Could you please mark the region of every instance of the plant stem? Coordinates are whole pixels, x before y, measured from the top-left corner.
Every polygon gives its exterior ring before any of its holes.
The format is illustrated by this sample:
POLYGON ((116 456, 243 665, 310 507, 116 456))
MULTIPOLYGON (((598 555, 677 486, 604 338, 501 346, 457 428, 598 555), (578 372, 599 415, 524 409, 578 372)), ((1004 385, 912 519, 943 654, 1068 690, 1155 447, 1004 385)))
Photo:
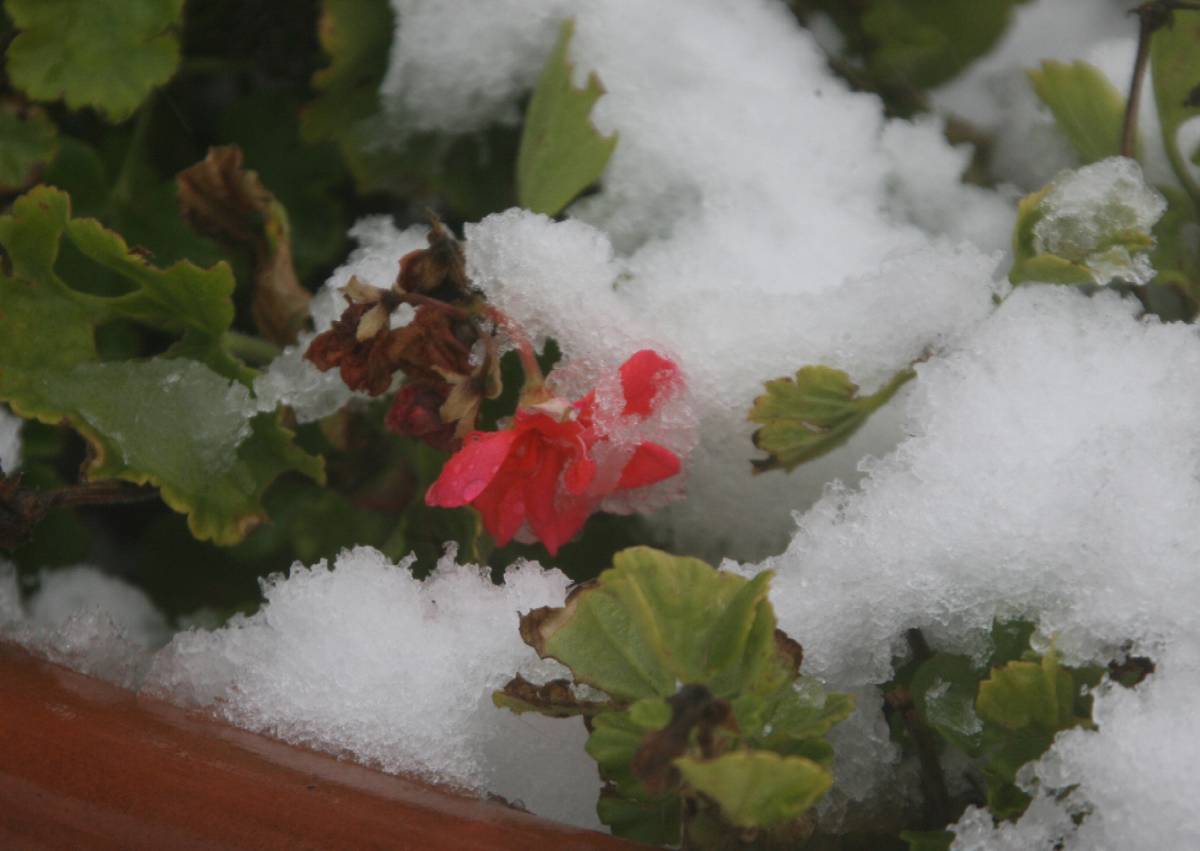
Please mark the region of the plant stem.
POLYGON ((252 364, 267 364, 280 355, 281 349, 274 344, 262 338, 235 331, 227 331, 223 337, 225 348, 232 354, 252 364))
POLYGON ((155 103, 155 97, 152 95, 139 107, 126 151, 119 171, 110 194, 111 201, 119 205, 130 202, 133 197, 134 172, 143 159, 142 153, 149 130, 150 121, 155 103))
POLYGON ((530 397, 536 396, 544 387, 544 378, 531 342, 520 327, 508 316, 494 307, 487 306, 485 310, 487 316, 503 329, 512 342, 516 345, 525 379, 521 394, 522 404, 526 404, 530 397))
POLYGON ((1139 32, 1137 49, 1124 116, 1120 151, 1122 156, 1134 158, 1136 153, 1137 133, 1137 114, 1140 108, 1141 92, 1150 54, 1150 45, 1153 34, 1164 26, 1170 25, 1173 11, 1200 11, 1200 3, 1193 0, 1148 0, 1130 11, 1139 18, 1139 32))
POLYGON ((157 488, 141 486, 131 486, 123 482, 110 480, 91 483, 85 483, 63 487, 46 495, 49 507, 68 507, 88 505, 128 504, 151 500, 158 497, 157 488))
MULTIPOLYGON (((921 770, 922 785, 926 802, 926 819, 930 828, 939 829, 951 821, 950 808, 950 799, 933 732, 923 722, 911 700, 911 696, 904 690, 904 704, 898 707, 905 725, 914 743, 921 770)), ((915 659, 921 661, 931 658, 933 654, 921 631, 915 628, 907 631, 906 638, 915 659)))

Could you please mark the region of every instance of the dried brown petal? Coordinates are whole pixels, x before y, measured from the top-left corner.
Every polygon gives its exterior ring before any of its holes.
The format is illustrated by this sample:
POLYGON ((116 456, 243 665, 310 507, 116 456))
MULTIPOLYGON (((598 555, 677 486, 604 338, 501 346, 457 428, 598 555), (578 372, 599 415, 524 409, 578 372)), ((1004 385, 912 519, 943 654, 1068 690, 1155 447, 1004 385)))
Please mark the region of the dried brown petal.
POLYGON ((293 265, 289 226, 285 209, 262 184, 256 172, 243 169, 243 153, 236 145, 210 148, 205 159, 177 175, 178 199, 182 216, 198 232, 236 249, 247 248, 253 252, 255 289, 251 310, 256 325, 263 337, 282 345, 293 343, 307 316, 311 296, 299 283, 293 265))
POLYGON ((413 251, 405 255, 400 262, 400 270, 396 283, 397 288, 402 291, 431 296, 447 302, 454 302, 470 293, 465 268, 465 261, 460 244, 436 217, 431 216, 431 229, 427 238, 430 248, 413 251))

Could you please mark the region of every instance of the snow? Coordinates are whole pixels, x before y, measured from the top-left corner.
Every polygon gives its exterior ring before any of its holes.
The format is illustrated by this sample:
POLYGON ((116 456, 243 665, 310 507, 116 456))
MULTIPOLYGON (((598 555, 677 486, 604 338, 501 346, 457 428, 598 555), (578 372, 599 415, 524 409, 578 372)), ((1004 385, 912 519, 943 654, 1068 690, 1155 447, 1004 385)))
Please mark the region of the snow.
POLYGON ((21 433, 22 420, 11 413, 6 406, 0 405, 0 471, 7 473, 15 472, 21 465, 21 433))
POLYGON ((1028 772, 1034 778, 1027 789, 1036 796, 1029 810, 1015 823, 993 828, 991 817, 977 811, 966 814, 956 827, 955 851, 1054 851, 1056 840, 1065 839, 1065 851, 1120 851, 1132 848, 1200 848, 1200 817, 1188 792, 1200 750, 1200 722, 1194 710, 1200 695, 1200 657, 1194 640, 1166 649, 1158 658, 1158 671, 1134 691, 1111 685, 1098 692, 1093 713, 1100 729, 1093 731, 1077 729, 1060 734, 1051 750, 1028 772), (1071 816, 1085 813, 1078 827, 1071 816))
POLYGON ((139 683, 150 661, 150 652, 169 638, 169 629, 164 618, 141 590, 94 567, 84 566, 42 571, 37 590, 23 607, 15 569, 0 559, 0 638, 21 644, 31 651, 70 668, 127 687, 134 687, 139 683))
POLYGON ((710 556, 762 557, 785 546, 791 511, 813 502, 831 476, 854 479, 859 458, 888 450, 898 437, 886 413, 839 452, 793 475, 752 476, 749 409, 763 382, 816 362, 840 366, 868 391, 982 319, 1003 287, 997 252, 1007 246, 1014 206, 1012 197, 960 184, 967 156, 944 143, 937 122, 886 122, 876 98, 851 92, 827 71, 822 52, 785 9, 767 2, 546 3, 536 15, 513 16, 505 4, 472 4, 472 59, 461 64, 443 62, 445 40, 457 40, 462 4, 398 3, 399 36, 384 94, 392 110, 446 129, 482 126, 518 102, 555 36, 546 16, 571 12, 576 20, 571 52, 579 74, 595 70, 607 90, 592 113, 599 130, 620 138, 599 192, 575 205, 565 223, 512 209, 465 228, 468 271, 490 300, 540 340, 553 336, 576 369, 601 376, 638 348, 652 347, 677 360, 685 374, 702 444, 688 465, 688 499, 654 516, 663 543, 710 556), (712 518, 737 516, 738 523, 714 523, 712 518))
POLYGON ((435 781, 495 795, 575 823, 596 824, 593 810, 600 783, 593 764, 582 749, 587 734, 578 718, 565 723, 529 716, 516 717, 493 706, 490 695, 520 669, 532 676, 546 669, 518 635, 519 613, 544 605, 561 605, 569 581, 560 573, 524 563, 508 569, 503 586, 493 585, 486 569, 456 563, 451 552, 425 582, 412 578, 407 561, 394 565, 372 548, 343 551, 334 565, 294 566, 287 576, 277 574, 263 583, 264 606, 254 616, 236 616, 220 630, 182 632, 156 657, 145 688, 178 702, 212 709, 235 724, 292 742, 351 756, 387 771, 414 773, 435 781))
MULTIPOLYGON (((1037 623, 1039 647, 1050 641, 1072 663, 1119 659, 1123 648, 1158 659, 1165 647, 1200 644, 1194 613, 1200 601, 1200 531, 1190 519, 1200 510, 1200 453, 1196 439, 1200 394, 1188 377, 1200 364, 1200 339, 1192 326, 1136 318, 1137 303, 1106 293, 1090 298, 1069 287, 1028 286, 1018 288, 976 333, 942 357, 920 365, 902 428, 909 436, 889 455, 873 463, 859 488, 833 487, 799 522, 788 552, 742 571, 775 570, 771 596, 782 627, 805 647, 805 668, 834 688, 862 688, 888 680, 906 629, 919 627, 936 649, 984 655, 993 618, 1027 618, 1037 623)), ((1113 747, 1128 761, 1139 751, 1164 746, 1153 725, 1175 723, 1169 715, 1118 740, 1103 733, 1105 707, 1143 699, 1112 690, 1096 709, 1104 738, 1088 741, 1096 763, 1113 747)), ((886 787, 896 755, 885 742, 838 777, 838 783, 856 789, 886 787)), ((1167 688, 1196 689, 1194 668, 1156 674, 1181 678, 1167 688)), ((1101 804, 1131 791, 1123 780, 1114 779, 1101 804)), ((1151 701, 1143 708, 1150 713, 1167 704, 1151 701)), ((1148 847, 1190 847, 1185 842, 1148 847)))
POLYGON ((1104 285, 1115 279, 1137 284, 1147 284, 1155 275, 1147 252, 1131 252, 1122 242, 1125 234, 1148 234, 1166 210, 1166 198, 1145 183, 1140 166, 1133 159, 1114 157, 1060 175, 1050 186, 1038 206, 1040 216, 1033 229, 1034 248, 1037 253, 1050 253, 1087 266, 1097 284, 1104 285))
MULTIPOLYGON (((566 13, 577 18, 571 56, 605 83, 594 121, 621 139, 598 192, 575 204, 563 222, 513 209, 465 226, 468 272, 493 304, 519 322, 539 345, 554 337, 567 357, 553 376, 565 393, 601 380, 637 349, 653 348, 680 364, 687 386, 637 438, 699 440, 687 467, 687 498, 654 514, 655 531, 673 550, 733 558, 724 567, 749 575, 769 568, 779 625, 805 647, 805 672, 858 697, 858 712, 834 731, 836 786, 820 812, 826 825, 897 805, 917 783, 876 710, 908 629, 920 628, 934 648, 983 657, 994 618, 1027 617, 1069 663, 1103 662, 1129 652, 1153 657, 1159 670, 1135 691, 1102 685, 1095 702, 1096 731, 1070 730, 1023 777, 1035 800, 1019 822, 996 827, 987 812, 970 809, 957 824, 956 850, 1196 848, 1200 829, 1188 791, 1200 744, 1194 707, 1200 699, 1200 524, 1200 340, 1194 326, 1140 318, 1137 301, 1035 283, 1011 290, 1002 275, 1017 193, 962 185, 968 154, 945 143, 939 118, 887 121, 874 97, 852 93, 826 70, 820 47, 780 6, 761 0, 555 2, 393 0, 400 24, 383 93, 398 128, 463 132, 514 119, 566 13), (763 382, 813 363, 844 369, 868 392, 914 361, 918 376, 841 449, 792 473, 751 477, 748 411, 763 382)), ((373 550, 360 548, 265 581, 262 609, 213 630, 187 629, 151 657, 167 630, 144 595, 87 567, 47 574, 25 607, 12 569, 0 564, 0 634, 74 667, 217 713, 247 729, 517 802, 552 818, 595 825, 596 770, 583 751, 583 725, 496 711, 489 695, 512 675, 554 676, 517 635, 518 613, 563 602, 567 578, 530 562, 510 567, 501 586, 449 553, 425 582, 373 550)), ((1054 179, 1034 235, 1039 246, 1141 283, 1151 274, 1145 256, 1095 256, 1115 228, 1149 229, 1164 207, 1131 161, 1112 160, 1060 175, 1077 161, 1022 75, 1043 58, 1091 60, 1119 85, 1131 62, 1130 22, 1118 0, 1040 0, 1017 7, 1015 27, 991 55, 934 95, 935 105, 997 132, 996 172, 1027 190, 1054 179)), ((312 302, 314 330, 327 329, 346 305, 338 290, 353 278, 388 287, 402 255, 424 246, 426 229, 372 216, 351 231, 359 246, 312 302)), ((352 399, 333 373, 321 375, 299 356, 308 338, 283 353, 232 407, 291 405, 301 422, 327 415, 352 399)), ((1150 111, 1142 115, 1150 184, 1165 180, 1150 111)), ((13 420, 0 411, 0 464, 18 456, 13 420)), ((218 422, 221 440, 236 447, 242 424, 218 422)), ((948 764, 949 784, 961 783, 967 766, 948 764)))

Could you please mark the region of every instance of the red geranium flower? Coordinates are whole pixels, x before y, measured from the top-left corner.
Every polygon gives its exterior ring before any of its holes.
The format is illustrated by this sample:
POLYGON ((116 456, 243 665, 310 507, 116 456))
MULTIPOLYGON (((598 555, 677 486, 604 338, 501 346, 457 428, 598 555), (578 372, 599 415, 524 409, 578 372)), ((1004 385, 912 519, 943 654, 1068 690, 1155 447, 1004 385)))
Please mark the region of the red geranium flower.
MULTIPOLYGON (((510 427, 498 432, 474 432, 466 438, 463 448, 450 459, 426 495, 427 505, 451 508, 471 504, 482 513, 484 525, 501 546, 524 529, 541 541, 552 555, 578 531, 606 497, 617 492, 650 485, 678 474, 682 462, 671 450, 648 440, 637 444, 618 472, 598 470, 593 448, 610 438, 595 425, 595 391, 572 403, 557 397, 518 410, 510 427)), ((651 413, 680 374, 675 363, 650 350, 641 350, 619 368, 624 405, 620 418, 643 418, 651 413)))

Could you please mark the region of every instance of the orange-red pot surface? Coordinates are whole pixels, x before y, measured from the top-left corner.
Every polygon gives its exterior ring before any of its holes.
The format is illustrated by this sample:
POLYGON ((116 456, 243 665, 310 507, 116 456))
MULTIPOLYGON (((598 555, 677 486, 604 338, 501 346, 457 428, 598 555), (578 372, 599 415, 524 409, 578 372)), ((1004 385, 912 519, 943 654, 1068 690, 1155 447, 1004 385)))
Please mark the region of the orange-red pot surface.
POLYGON ((455 849, 615 849, 635 847, 609 836, 551 823, 500 804, 470 798, 262 737, 38 660, 18 648, 0 643, 0 849, 455 849))

